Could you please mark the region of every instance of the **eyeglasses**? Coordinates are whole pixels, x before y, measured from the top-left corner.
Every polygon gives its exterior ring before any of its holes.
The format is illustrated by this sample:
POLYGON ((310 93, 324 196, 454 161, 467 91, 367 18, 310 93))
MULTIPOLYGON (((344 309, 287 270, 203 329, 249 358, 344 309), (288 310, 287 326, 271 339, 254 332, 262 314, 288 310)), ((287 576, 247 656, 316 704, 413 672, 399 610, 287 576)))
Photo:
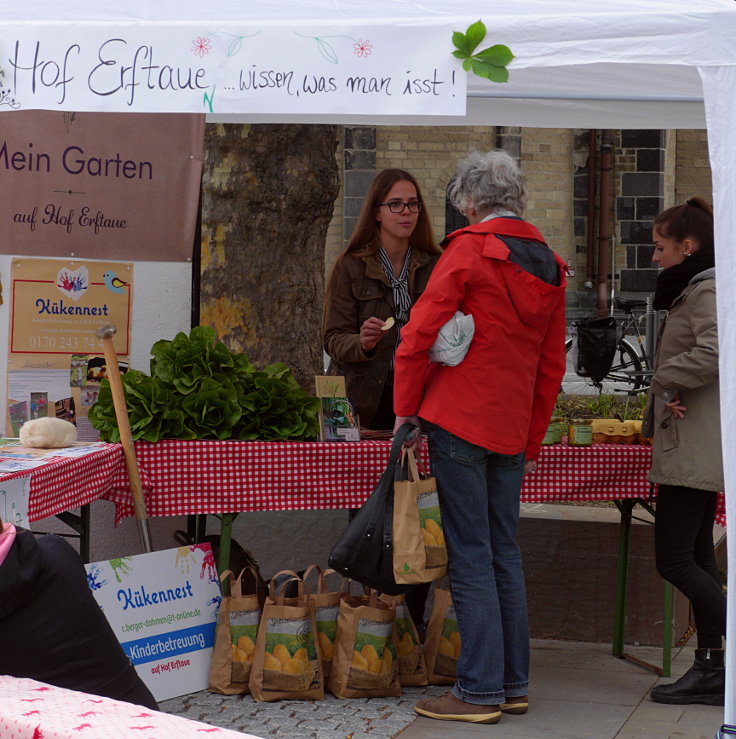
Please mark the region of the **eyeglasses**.
POLYGON ((419 213, 422 209, 423 203, 419 201, 413 201, 405 202, 398 200, 393 200, 387 202, 379 203, 380 206, 388 206, 391 213, 398 214, 402 213, 406 207, 411 213, 419 213))

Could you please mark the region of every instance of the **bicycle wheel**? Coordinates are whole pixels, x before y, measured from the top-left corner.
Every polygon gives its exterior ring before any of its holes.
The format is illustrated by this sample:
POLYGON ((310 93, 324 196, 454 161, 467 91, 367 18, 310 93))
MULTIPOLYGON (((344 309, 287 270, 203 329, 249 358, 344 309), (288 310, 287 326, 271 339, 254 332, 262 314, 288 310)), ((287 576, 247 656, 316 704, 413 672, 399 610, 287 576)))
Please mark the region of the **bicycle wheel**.
POLYGON ((598 394, 634 394, 645 389, 645 375, 641 360, 636 350, 628 340, 623 339, 619 341, 611 368, 605 377, 600 382, 595 382, 592 378, 580 376, 576 374, 571 355, 572 339, 568 338, 566 342, 566 369, 562 384, 561 391, 567 394, 585 395, 598 394))

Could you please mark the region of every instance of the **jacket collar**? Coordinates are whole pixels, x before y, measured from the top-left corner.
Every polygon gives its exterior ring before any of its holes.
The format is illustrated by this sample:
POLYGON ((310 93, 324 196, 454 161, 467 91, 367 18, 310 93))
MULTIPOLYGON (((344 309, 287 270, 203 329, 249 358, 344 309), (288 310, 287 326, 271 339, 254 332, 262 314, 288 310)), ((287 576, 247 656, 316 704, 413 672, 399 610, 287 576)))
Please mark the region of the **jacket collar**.
POLYGON ((510 218, 501 216, 467 226, 448 235, 441 244, 444 248, 455 238, 463 234, 489 234, 509 236, 522 239, 528 239, 546 243, 544 238, 535 226, 519 218, 510 218))
MULTIPOLYGON (((379 280, 390 286, 390 282, 384 271, 377 253, 372 254, 366 254, 361 257, 366 266, 366 276, 370 278, 379 280)), ((409 266, 409 272, 410 278, 416 270, 425 265, 432 259, 432 255, 426 252, 413 249, 409 266)))
POLYGON ((711 279, 715 279, 715 267, 711 267, 695 275, 691 278, 688 284, 691 285, 704 280, 711 279))
POLYGON ((715 267, 711 267, 697 274, 692 277, 686 286, 673 302, 669 310, 671 311, 674 306, 685 300, 699 282, 711 279, 715 279, 715 267))

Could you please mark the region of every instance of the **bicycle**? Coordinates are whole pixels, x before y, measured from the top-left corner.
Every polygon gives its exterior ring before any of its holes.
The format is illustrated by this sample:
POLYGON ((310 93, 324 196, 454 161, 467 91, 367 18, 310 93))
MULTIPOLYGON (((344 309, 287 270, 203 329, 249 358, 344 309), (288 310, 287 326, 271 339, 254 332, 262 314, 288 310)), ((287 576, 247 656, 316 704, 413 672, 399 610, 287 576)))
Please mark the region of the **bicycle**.
POLYGON ((646 301, 625 299, 616 297, 613 305, 624 313, 624 317, 617 326, 618 339, 612 364, 604 377, 598 380, 593 378, 580 376, 576 372, 571 351, 573 340, 570 336, 566 340, 567 365, 561 388, 563 393, 580 395, 601 394, 624 394, 635 395, 645 392, 649 389, 650 379, 653 369, 653 361, 644 348, 644 337, 639 326, 639 319, 634 314, 634 310, 648 307, 646 301), (639 350, 628 340, 627 336, 634 336, 639 350))

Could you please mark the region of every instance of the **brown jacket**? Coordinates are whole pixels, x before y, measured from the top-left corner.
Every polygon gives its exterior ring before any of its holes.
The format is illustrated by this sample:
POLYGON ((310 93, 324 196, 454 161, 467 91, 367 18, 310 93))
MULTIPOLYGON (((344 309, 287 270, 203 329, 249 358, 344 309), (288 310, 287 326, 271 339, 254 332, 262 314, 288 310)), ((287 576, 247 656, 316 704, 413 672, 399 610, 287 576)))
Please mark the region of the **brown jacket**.
MULTIPOLYGON (((346 377, 347 395, 359 416, 362 427, 370 428, 389 374, 396 345, 396 326, 392 327, 373 350, 365 352, 360 343, 359 335, 360 327, 365 320, 373 316, 385 320, 396 313, 391 284, 384 272, 377 254, 370 255, 351 252, 340 257, 333 270, 326 291, 323 319, 323 347, 331 359, 328 374, 346 377)), ((424 290, 432 270, 441 253, 431 254, 414 249, 410 260, 408 280, 409 294, 413 305, 424 290)))
POLYGON ((715 272, 711 268, 695 276, 672 305, 660 331, 651 390, 644 413, 643 433, 653 437, 652 464, 648 479, 653 482, 704 490, 722 491, 724 485, 721 440, 719 391, 718 346, 716 315, 715 272), (675 419, 665 404, 671 400, 676 392, 686 410, 683 419, 675 419))

